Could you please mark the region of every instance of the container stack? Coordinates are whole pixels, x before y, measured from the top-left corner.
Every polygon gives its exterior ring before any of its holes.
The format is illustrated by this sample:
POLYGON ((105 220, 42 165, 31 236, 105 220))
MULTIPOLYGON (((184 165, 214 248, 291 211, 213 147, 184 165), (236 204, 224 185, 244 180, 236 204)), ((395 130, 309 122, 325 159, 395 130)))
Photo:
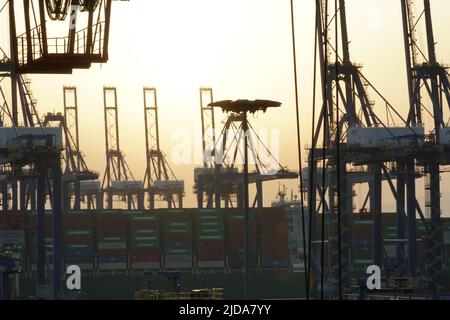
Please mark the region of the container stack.
POLYGON ((97 256, 98 270, 123 270, 127 269, 128 263, 127 238, 128 218, 121 211, 113 210, 115 211, 101 211, 95 218, 95 222, 97 235, 97 256))
POLYGON ((65 265, 77 265, 83 270, 94 270, 94 230, 92 213, 88 211, 66 211, 63 218, 64 226, 64 247, 65 265))
MULTIPOLYGON (((428 236, 427 233, 427 229, 424 223, 421 219, 418 219, 416 225, 416 232, 417 236, 416 247, 416 257, 417 261, 423 261, 425 258, 427 254, 427 240, 428 236)), ((406 247, 405 245, 405 250, 407 250, 406 247)), ((406 230, 406 234, 407 236, 407 232, 406 230)))
POLYGON ((130 226, 130 232, 131 268, 137 270, 160 269, 161 267, 160 235, 159 226, 159 219, 157 214, 146 214, 143 212, 135 212, 129 214, 130 226))
POLYGON ((351 257, 352 265, 357 266, 365 266, 373 264, 373 226, 374 222, 372 216, 368 214, 362 214, 354 217, 352 223, 352 240, 351 257))
POLYGON ((443 262, 446 267, 446 268, 450 268, 450 222, 448 222, 443 224, 443 262))
POLYGON ((164 240, 164 267, 167 269, 192 269, 193 265, 193 227, 192 223, 191 212, 184 210, 167 210, 161 215, 164 240))
MULTIPOLYGON (((244 214, 242 209, 224 209, 224 216, 226 236, 226 243, 228 262, 228 267, 232 269, 242 269, 244 266, 244 242, 245 236, 244 232, 245 228, 244 219, 244 214)), ((249 266, 254 269, 257 265, 257 257, 256 234, 256 221, 253 213, 251 211, 250 216, 250 247, 249 266)))
MULTIPOLYGON (((37 227, 36 218, 36 212, 32 212, 26 219, 27 221, 28 237, 28 241, 27 245, 30 249, 29 264, 31 271, 36 271, 36 231, 37 227)), ((48 271, 53 269, 53 229, 52 216, 51 212, 46 212, 45 217, 45 263, 48 267, 48 271)))
MULTIPOLYGON (((394 213, 386 213, 382 215, 383 235, 383 239, 390 240, 397 239, 397 230, 396 223, 397 215, 394 213)), ((385 266, 386 265, 396 265, 397 261, 397 242, 384 242, 384 248, 386 252, 387 256, 383 256, 385 266)))
POLYGON ((9 257, 13 257, 21 260, 21 265, 22 267, 26 266, 27 251, 26 250, 26 236, 25 229, 26 223, 25 216, 22 214, 13 212, 15 213, 6 213, 0 214, 0 255, 4 255, 9 257))
POLYGON ((219 211, 214 209, 200 209, 195 212, 196 238, 196 264, 197 268, 225 268, 225 250, 224 229, 224 225, 222 217, 219 211))
POLYGON ((290 265, 300 264, 304 262, 303 245, 303 231, 302 222, 300 216, 301 207, 284 207, 283 210, 288 222, 288 239, 289 261, 290 265))
POLYGON ((282 208, 268 208, 266 209, 258 209, 256 213, 256 217, 258 224, 258 237, 259 247, 261 254, 261 266, 265 268, 285 268, 289 266, 289 254, 288 231, 288 222, 282 208))

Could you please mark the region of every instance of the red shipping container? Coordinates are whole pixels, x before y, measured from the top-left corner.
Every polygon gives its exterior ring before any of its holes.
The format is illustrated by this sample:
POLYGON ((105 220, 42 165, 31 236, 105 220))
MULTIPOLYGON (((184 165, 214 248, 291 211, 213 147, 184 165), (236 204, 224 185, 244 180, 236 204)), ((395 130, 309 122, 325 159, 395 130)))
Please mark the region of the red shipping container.
POLYGON ((161 252, 159 249, 155 249, 149 248, 150 249, 145 249, 139 248, 141 249, 134 249, 131 251, 132 255, 160 255, 160 251, 161 252))
POLYGON ((283 260, 283 259, 287 260, 289 255, 288 252, 283 253, 281 252, 271 252, 263 251, 262 250, 261 255, 264 258, 262 259, 277 260, 283 260))
POLYGON ((196 252, 197 256, 207 256, 212 255, 210 256, 217 255, 223 255, 225 254, 225 250, 197 250, 196 252))
POLYGON ((3 215, 7 216, 6 217, 6 224, 14 228, 23 228, 26 224, 26 218, 25 214, 14 212, 16 213, 11 213, 9 212, 3 215))
POLYGON ((99 231, 106 232, 112 232, 110 231, 117 232, 126 232, 128 225, 125 223, 96 223, 95 225, 95 229, 99 231))
POLYGON ((196 252, 196 256, 199 258, 206 259, 207 261, 207 258, 216 257, 216 258, 219 257, 219 258, 222 257, 222 259, 225 255, 225 252, 196 252))
POLYGON ((138 263, 141 262, 151 262, 160 261, 160 256, 145 256, 141 255, 139 256, 132 256, 132 262, 138 263))
POLYGON ((261 241, 260 243, 260 247, 263 248, 269 248, 280 249, 287 248, 288 246, 288 241, 279 241, 278 239, 275 241, 261 241))
POLYGON ((79 236, 75 237, 69 236, 71 237, 66 236, 64 239, 65 244, 66 243, 75 244, 93 244, 94 240, 92 236, 79 236))
POLYGON ((216 246, 219 247, 224 246, 224 240, 200 240, 196 242, 196 246, 197 248, 208 247, 212 247, 216 246))
POLYGON ((75 221, 77 222, 71 221, 64 221, 64 225, 65 229, 75 230, 78 229, 93 229, 94 227, 92 221, 91 223, 85 222, 75 221))

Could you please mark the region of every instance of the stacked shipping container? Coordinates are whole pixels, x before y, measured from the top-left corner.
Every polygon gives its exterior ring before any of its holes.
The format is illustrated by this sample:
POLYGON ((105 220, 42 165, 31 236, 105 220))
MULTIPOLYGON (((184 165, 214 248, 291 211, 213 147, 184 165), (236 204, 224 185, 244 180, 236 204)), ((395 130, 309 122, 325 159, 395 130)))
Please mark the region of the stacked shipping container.
MULTIPOLYGON (((427 240, 427 230, 424 223, 421 219, 418 219, 416 225, 417 231, 416 254, 417 263, 420 265, 424 260, 427 254, 427 245, 428 247, 427 240)), ((407 251, 406 249, 405 256, 407 256, 407 251)), ((407 230, 406 233, 407 235, 407 230)))
POLYGON ((128 214, 130 221, 130 237, 131 268, 137 270, 160 269, 161 267, 160 234, 159 217, 155 214, 146 214, 143 212, 131 212, 126 214, 128 214))
MULTIPOLYGON (((245 228, 244 219, 244 213, 238 209, 224 209, 224 216, 226 235, 226 242, 228 262, 228 267, 234 269, 244 267, 244 232, 245 228)), ((254 269, 257 265, 256 226, 255 215, 251 211, 250 216, 250 244, 249 267, 254 269)))
POLYGON ((63 221, 64 225, 64 247, 65 265, 77 265, 83 270, 94 270, 94 228, 92 212, 88 211, 69 211, 64 213, 63 221))
POLYGON ((450 222, 447 222, 443 224, 443 263, 450 268, 450 222))
POLYGON ((195 249, 196 253, 196 266, 199 268, 225 268, 225 250, 224 229, 224 225, 222 217, 219 211, 214 209, 200 209, 194 213, 194 218, 196 230, 196 245, 195 249))
MULTIPOLYGON (((36 217, 36 212, 32 212, 30 215, 26 216, 26 220, 27 228, 29 234, 27 246, 30 248, 29 262, 31 271, 36 271, 36 232, 37 224, 36 217)), ((53 266, 53 229, 52 216, 50 212, 46 212, 45 215, 45 260, 48 267, 48 270, 52 270, 53 266)))
POLYGON ((16 257, 15 258, 21 259, 21 265, 25 268, 27 260, 26 239, 26 223, 25 216, 17 212, 13 212, 6 214, 0 214, 0 255, 3 254, 16 257))
POLYGON ((166 210, 161 216, 163 236, 164 238, 164 267, 170 269, 185 269, 193 267, 193 229, 191 212, 186 210, 166 210))
POLYGON ((283 267, 288 267, 289 263, 289 255, 288 232, 287 234, 288 226, 288 222, 282 208, 269 208, 267 209, 257 209, 256 216, 258 224, 258 235, 261 257, 261 266, 269 268, 283 267))
POLYGON ((116 210, 117 211, 101 211, 95 218, 95 225, 97 236, 96 242, 97 246, 97 261, 99 270, 123 270, 127 269, 128 263, 127 237, 128 223, 128 217, 121 212, 116 210))
POLYGON ((383 239, 388 241, 384 241, 384 247, 387 256, 383 256, 384 260, 384 264, 388 265, 393 266, 397 264, 397 243, 394 241, 389 242, 388 240, 391 240, 397 239, 396 214, 394 213, 387 213, 382 215, 383 234, 382 232, 383 239))
MULTIPOLYGON (((244 238, 244 216, 241 209, 185 209, 181 210, 160 210, 148 212, 136 212, 106 211, 99 212, 71 211, 64 212, 64 249, 66 264, 78 264, 84 269, 107 270, 183 269, 200 268, 208 269, 228 267, 235 270, 243 268, 244 238), (193 254, 196 260, 194 265, 193 254)), ((286 261, 288 227, 282 209, 270 208, 251 211, 251 247, 250 266, 268 268, 287 266, 286 261)), ((36 214, 15 213, 0 214, 0 251, 14 251, 22 258, 25 270, 35 270, 36 232, 36 214)), ((365 266, 373 261, 372 243, 373 231, 373 221, 370 214, 352 215, 352 265, 365 266)), ((48 212, 46 216, 46 261, 51 271, 52 265, 52 215, 48 212)), ((396 239, 395 214, 383 214, 383 239, 396 239)), ((426 253, 426 242, 422 241, 426 234, 426 230, 422 222, 418 220, 417 260, 421 263, 426 253)), ((443 231, 444 244, 443 257, 445 264, 450 265, 450 222, 444 220, 443 231)), ((384 261, 386 265, 396 265, 396 242, 384 241, 384 248, 389 256, 384 261)), ((325 259, 329 258, 326 246, 325 259)), ((317 244, 317 252, 320 252, 320 244, 317 244)))
POLYGON ((303 231, 301 217, 301 207, 284 207, 283 210, 288 222, 288 241, 289 257, 289 261, 290 265, 298 264, 304 262, 303 245, 303 231))
POLYGON ((357 266, 364 266, 373 264, 373 219, 372 215, 368 214, 359 214, 353 216, 352 227, 352 238, 351 257, 352 265, 357 266))

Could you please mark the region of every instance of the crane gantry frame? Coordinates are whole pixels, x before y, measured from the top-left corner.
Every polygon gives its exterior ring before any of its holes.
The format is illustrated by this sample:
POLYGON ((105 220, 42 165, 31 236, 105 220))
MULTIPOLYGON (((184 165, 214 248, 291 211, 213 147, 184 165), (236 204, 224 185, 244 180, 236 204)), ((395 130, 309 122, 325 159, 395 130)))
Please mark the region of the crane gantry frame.
POLYGON ((108 49, 112 0, 78 1, 71 1, 71 20, 68 37, 50 38, 47 33, 47 24, 64 21, 68 7, 68 1, 38 0, 25 0, 20 4, 12 0, 7 0, 0 7, 0 13, 7 9, 9 54, 0 49, 4 56, 0 63, 0 77, 10 79, 11 91, 10 104, 1 86, 2 110, 0 118, 3 126, 8 125, 10 130, 16 136, 11 142, 18 147, 15 151, 9 152, 2 160, 2 171, 8 174, 13 195, 13 207, 17 207, 17 180, 20 184, 20 197, 21 207, 28 206, 27 202, 31 198, 31 206, 36 205, 37 229, 36 296, 57 299, 61 297, 61 279, 63 264, 62 239, 62 204, 61 197, 62 179, 60 143, 62 139, 60 131, 42 127, 36 111, 36 103, 31 93, 25 74, 67 74, 78 68, 89 68, 92 63, 106 62, 108 58, 108 49), (54 257, 53 261, 52 290, 50 294, 45 287, 45 204, 48 193, 50 197, 53 213, 53 245, 54 257), (75 17, 78 9, 88 13, 88 24, 86 29, 75 32, 79 21, 75 17), (19 110, 22 114, 23 124, 19 122, 19 110), (26 30, 23 34, 18 35, 17 30, 26 30), (22 10, 23 15, 17 14, 18 10, 22 10), (37 180, 35 188, 32 181, 37 180))

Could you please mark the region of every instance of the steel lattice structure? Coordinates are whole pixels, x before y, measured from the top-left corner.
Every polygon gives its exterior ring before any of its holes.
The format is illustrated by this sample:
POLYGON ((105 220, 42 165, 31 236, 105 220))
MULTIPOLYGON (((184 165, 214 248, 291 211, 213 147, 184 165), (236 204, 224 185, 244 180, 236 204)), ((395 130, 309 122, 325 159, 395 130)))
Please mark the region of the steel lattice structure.
POLYGON ((167 203, 169 208, 176 207, 183 208, 184 181, 178 180, 175 175, 160 147, 158 112, 158 101, 156 88, 144 88, 144 105, 145 125, 146 147, 146 157, 147 165, 143 185, 149 196, 150 206, 151 210, 155 208, 155 195, 161 196, 167 203))
POLYGON ((424 126, 424 110, 433 120, 433 125, 425 147, 417 158, 418 165, 423 166, 426 177, 426 203, 427 221, 426 225, 428 232, 428 250, 426 262, 431 291, 436 294, 443 290, 442 275, 442 248, 443 240, 441 214, 441 191, 440 182, 441 165, 450 165, 450 156, 448 148, 449 123, 444 119, 450 108, 450 91, 449 74, 446 67, 437 62, 436 48, 430 2, 429 0, 423 0, 423 11, 419 13, 414 11, 414 4, 412 0, 401 0, 404 42, 405 46, 405 56, 408 84, 408 90, 410 106, 407 120, 409 125, 424 126), (426 45, 421 47, 417 34, 420 26, 425 26, 426 45), (431 111, 427 109, 427 104, 431 104, 431 111))

